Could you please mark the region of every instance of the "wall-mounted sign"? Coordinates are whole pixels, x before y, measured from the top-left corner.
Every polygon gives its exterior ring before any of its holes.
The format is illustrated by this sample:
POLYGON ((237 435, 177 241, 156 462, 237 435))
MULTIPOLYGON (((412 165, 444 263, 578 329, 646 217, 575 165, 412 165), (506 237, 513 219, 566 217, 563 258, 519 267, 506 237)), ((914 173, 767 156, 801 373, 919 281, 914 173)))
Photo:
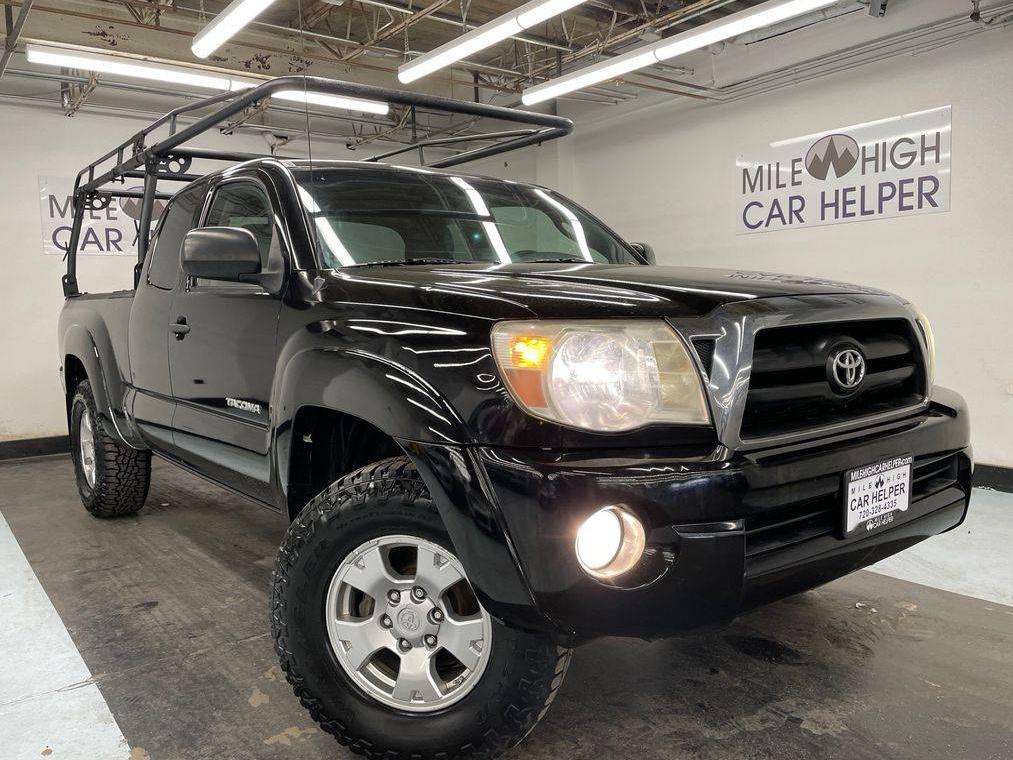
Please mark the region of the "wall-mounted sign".
MULTIPOLYGON (((128 198, 118 199, 114 197, 103 211, 85 211, 81 232, 78 253, 86 255, 135 255, 139 227, 140 199, 128 198)), ((71 200, 73 189, 73 180, 68 178, 39 176, 40 207, 43 249, 44 254, 63 256, 66 252, 73 219, 71 200)), ((153 224, 158 218, 164 206, 164 202, 156 199, 153 211, 153 224)))
POLYGON ((775 142, 758 152, 738 155, 736 169, 736 231, 741 234, 949 211, 950 196, 951 106, 947 106, 775 142))

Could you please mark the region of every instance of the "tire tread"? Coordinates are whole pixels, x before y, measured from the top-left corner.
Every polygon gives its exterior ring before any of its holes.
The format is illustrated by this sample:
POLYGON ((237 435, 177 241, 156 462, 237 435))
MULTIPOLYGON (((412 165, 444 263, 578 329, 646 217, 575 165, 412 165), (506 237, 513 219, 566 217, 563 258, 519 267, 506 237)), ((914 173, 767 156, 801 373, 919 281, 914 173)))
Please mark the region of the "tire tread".
POLYGON ((318 526, 346 511, 362 509, 373 503, 366 495, 385 502, 398 498, 403 505, 413 505, 428 497, 428 491, 413 464, 404 456, 384 460, 368 465, 341 478, 308 503, 293 522, 279 551, 273 571, 271 600, 272 632, 281 667, 300 702, 319 726, 353 752, 374 760, 491 760, 522 741, 533 729, 556 697, 570 663, 571 649, 549 646, 539 640, 540 646, 529 646, 515 654, 515 661, 523 671, 519 680, 523 687, 507 705, 501 705, 506 731, 490 729, 467 744, 433 753, 416 751, 408 754, 374 744, 350 731, 344 723, 327 713, 322 703, 307 688, 298 663, 287 645, 288 633, 283 611, 286 586, 290 583, 289 573, 300 551, 312 537, 318 526))
MULTIPOLYGON (((129 448, 108 435, 100 424, 96 406, 89 381, 82 381, 75 390, 72 409, 80 402, 86 407, 93 421, 96 459, 100 460, 95 487, 87 491, 82 487, 82 500, 87 510, 96 517, 109 518, 134 514, 142 508, 146 500, 150 485, 151 457, 150 451, 129 448)), ((75 429, 72 433, 73 453, 80 483, 82 476, 78 460, 77 433, 75 429)))

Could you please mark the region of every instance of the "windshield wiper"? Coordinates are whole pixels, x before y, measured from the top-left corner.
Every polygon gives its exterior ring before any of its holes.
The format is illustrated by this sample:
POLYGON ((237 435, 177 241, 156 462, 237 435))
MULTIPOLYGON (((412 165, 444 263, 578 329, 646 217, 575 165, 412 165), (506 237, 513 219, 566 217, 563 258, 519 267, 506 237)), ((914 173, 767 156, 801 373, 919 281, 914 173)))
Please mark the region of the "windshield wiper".
POLYGON ((584 258, 564 257, 562 258, 550 258, 528 259, 520 260, 514 263, 528 264, 526 263, 582 263, 586 264, 595 263, 584 258))
POLYGON ((382 260, 358 263, 354 266, 380 266, 403 265, 427 265, 450 264, 459 264, 470 263, 466 261, 448 258, 438 258, 436 257, 428 258, 421 257, 417 258, 386 260, 382 260))

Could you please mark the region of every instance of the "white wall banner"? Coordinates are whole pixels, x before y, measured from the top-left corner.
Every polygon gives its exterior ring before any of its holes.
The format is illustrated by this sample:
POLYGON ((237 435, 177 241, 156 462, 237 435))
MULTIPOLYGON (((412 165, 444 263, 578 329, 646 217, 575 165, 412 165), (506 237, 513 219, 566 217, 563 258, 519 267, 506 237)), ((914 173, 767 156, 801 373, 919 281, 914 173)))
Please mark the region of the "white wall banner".
POLYGON ((743 234, 948 211, 950 202, 951 106, 937 108, 770 143, 765 149, 738 156, 736 167, 736 233, 743 234))
MULTIPOLYGON (((85 211, 79 245, 79 255, 136 255, 136 246, 139 227, 140 199, 130 198, 113 198, 106 209, 99 211, 85 211)), ((43 252, 48 255, 65 255, 68 244, 73 218, 71 202, 74 180, 69 178, 39 176, 40 206, 43 252)), ((156 199, 153 211, 153 224, 158 220, 165 203, 156 199)), ((125 185, 123 189, 141 189, 140 184, 135 188, 125 185)))

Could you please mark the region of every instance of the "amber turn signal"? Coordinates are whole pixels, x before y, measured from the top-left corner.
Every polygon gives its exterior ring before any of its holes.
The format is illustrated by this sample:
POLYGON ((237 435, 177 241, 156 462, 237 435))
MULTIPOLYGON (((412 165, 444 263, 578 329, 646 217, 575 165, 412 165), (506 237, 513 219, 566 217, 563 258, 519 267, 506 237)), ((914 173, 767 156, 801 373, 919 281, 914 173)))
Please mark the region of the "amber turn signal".
POLYGON ((551 347, 551 342, 545 338, 525 336, 514 338, 511 348, 512 359, 514 367, 521 368, 541 368, 549 354, 551 347))

